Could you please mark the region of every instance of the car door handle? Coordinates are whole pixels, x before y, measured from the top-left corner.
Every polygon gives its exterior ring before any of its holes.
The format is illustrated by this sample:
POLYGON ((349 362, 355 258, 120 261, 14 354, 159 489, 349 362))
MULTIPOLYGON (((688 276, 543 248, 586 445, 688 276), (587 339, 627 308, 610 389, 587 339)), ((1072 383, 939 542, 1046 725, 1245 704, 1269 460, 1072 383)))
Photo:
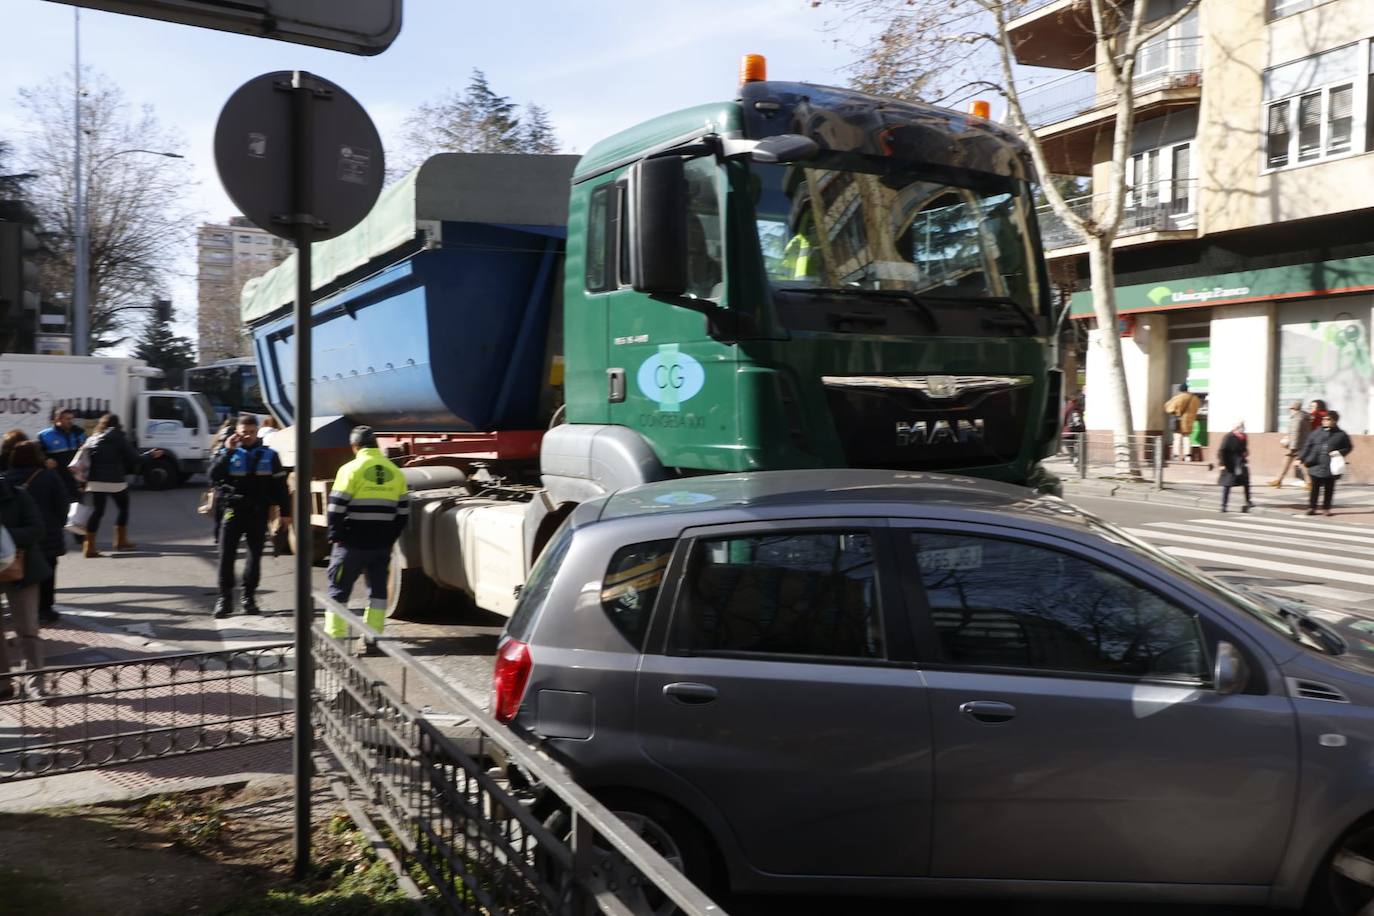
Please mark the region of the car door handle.
POLYGON ((707 684, 689 682, 673 682, 665 685, 662 689, 663 696, 672 697, 683 703, 696 705, 708 703, 714 701, 717 696, 717 689, 707 684))
POLYGON ((959 711, 966 716, 985 723, 998 723, 1008 721, 1014 718, 1016 714, 1016 708, 1008 703, 996 701, 967 701, 959 705, 959 711))

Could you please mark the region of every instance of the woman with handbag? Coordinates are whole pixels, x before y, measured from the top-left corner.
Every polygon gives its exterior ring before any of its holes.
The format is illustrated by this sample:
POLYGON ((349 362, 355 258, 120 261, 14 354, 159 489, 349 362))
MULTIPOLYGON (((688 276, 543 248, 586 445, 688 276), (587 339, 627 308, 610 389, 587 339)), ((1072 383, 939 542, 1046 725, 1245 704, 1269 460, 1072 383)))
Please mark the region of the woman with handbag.
POLYGON ((1339 413, 1330 409, 1321 418, 1321 428, 1312 433, 1305 444, 1301 459, 1307 470, 1312 487, 1309 493, 1309 505, 1306 515, 1316 515, 1318 499, 1322 499, 1323 514, 1330 517, 1336 482, 1345 470, 1345 457, 1354 449, 1348 433, 1338 427, 1339 413))
POLYGON ((119 417, 114 414, 106 414, 99 420, 94 434, 84 447, 90 457, 85 490, 92 495, 94 509, 87 524, 82 554, 88 558, 101 557, 95 543, 108 499, 112 498, 118 510, 113 550, 134 550, 137 546, 128 539, 127 530, 129 519, 129 498, 127 477, 138 469, 139 457, 124 433, 119 417))
POLYGON ((63 533, 69 507, 76 497, 61 474, 47 467, 44 451, 34 442, 24 442, 17 446, 12 453, 9 468, 3 476, 12 486, 25 490, 33 499, 39 510, 44 526, 44 534, 41 550, 50 568, 50 575, 39 583, 38 619, 40 626, 58 622, 59 614, 54 610, 55 596, 55 576, 59 558, 67 552, 63 533))
MULTIPOLYGON (((18 550, 15 560, 0 572, 0 595, 4 595, 8 603, 12 625, 27 671, 41 669, 44 664, 43 644, 39 635, 38 610, 40 583, 48 577, 49 569, 42 547, 45 531, 39 508, 29 494, 0 476, 0 523, 8 532, 18 550)), ((14 698, 16 691, 9 675, 11 671, 7 641, 0 637, 0 700, 14 698)), ((29 696, 44 697, 50 694, 41 676, 29 675, 25 686, 29 696)))

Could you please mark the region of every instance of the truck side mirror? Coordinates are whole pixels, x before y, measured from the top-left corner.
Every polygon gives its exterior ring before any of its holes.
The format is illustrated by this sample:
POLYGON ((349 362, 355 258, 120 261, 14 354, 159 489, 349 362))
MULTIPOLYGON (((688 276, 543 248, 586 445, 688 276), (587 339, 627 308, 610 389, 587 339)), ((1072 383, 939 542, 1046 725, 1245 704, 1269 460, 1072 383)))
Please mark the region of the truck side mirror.
POLYGON ((682 296, 688 287, 687 254, 687 185, 684 173, 684 160, 676 155, 641 160, 632 167, 629 178, 629 207, 631 251, 629 261, 631 287, 639 292, 669 296, 682 296))

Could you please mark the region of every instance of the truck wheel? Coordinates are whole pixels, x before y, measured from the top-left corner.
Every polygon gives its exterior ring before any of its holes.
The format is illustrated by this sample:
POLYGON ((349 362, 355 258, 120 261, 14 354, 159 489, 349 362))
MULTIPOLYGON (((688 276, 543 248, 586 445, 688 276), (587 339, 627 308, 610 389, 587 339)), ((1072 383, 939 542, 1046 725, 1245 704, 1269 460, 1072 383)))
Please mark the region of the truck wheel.
MULTIPOLYGON (((323 566, 327 564, 329 553, 329 546, 324 537, 324 531, 316 530, 312 539, 312 566, 323 566)), ((287 529, 285 537, 289 553, 293 556, 297 554, 297 541, 294 524, 283 526, 287 529)))
POLYGON ((153 490, 163 490, 177 486, 180 480, 180 471, 172 461, 165 459, 149 461, 144 465, 141 476, 146 487, 153 490))
POLYGON ((404 568, 404 557, 399 548, 393 548, 388 583, 387 616, 399 620, 410 620, 426 616, 436 605, 439 590, 422 569, 404 568))

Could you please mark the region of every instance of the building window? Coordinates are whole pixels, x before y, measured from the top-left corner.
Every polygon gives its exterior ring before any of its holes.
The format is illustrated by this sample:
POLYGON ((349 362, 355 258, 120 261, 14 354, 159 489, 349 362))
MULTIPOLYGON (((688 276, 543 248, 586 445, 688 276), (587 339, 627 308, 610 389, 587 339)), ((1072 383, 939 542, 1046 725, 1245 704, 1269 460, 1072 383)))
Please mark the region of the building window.
POLYGON ((251 244, 253 236, 246 234, 240 234, 238 237, 239 242, 244 243, 251 244))
POLYGON ((1312 8, 1328 1, 1329 0, 1269 0, 1268 7, 1268 13, 1271 20, 1285 17, 1312 8))
POLYGON ((1271 68, 1264 73, 1264 169, 1275 169, 1308 164, 1364 151, 1369 145, 1366 130, 1370 117, 1366 76, 1360 64, 1369 58, 1368 43, 1363 41, 1307 58, 1271 68))

